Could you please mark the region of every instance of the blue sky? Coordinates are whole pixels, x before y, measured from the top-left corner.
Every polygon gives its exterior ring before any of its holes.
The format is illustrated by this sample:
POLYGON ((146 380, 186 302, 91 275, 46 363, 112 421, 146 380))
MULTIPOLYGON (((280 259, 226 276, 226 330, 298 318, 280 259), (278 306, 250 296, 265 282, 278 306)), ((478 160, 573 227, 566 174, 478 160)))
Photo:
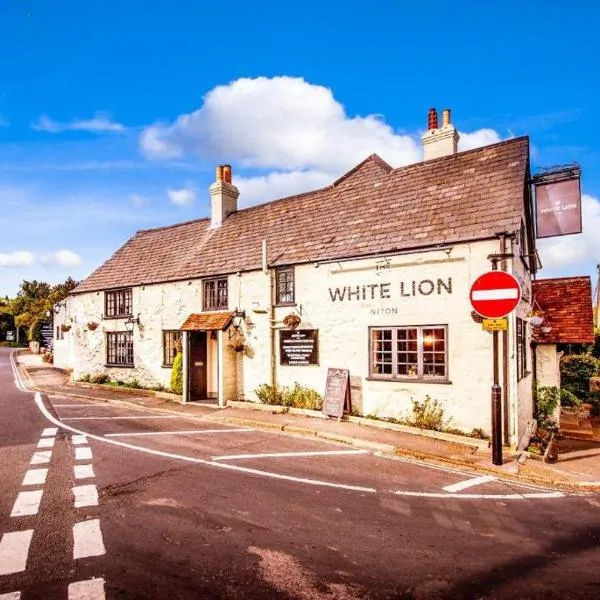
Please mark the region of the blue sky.
POLYGON ((598 113, 600 58, 596 43, 600 7, 594 2, 577 2, 577 10, 566 10, 564 1, 487 3, 457 2, 248 2, 209 3, 185 0, 75 2, 70 0, 4 0, 0 8, 0 294, 14 294, 21 279, 63 280, 67 275, 82 279, 137 230, 208 215, 208 190, 217 163, 231 162, 244 206, 323 185, 375 151, 394 166, 420 160, 419 136, 425 126, 428 107, 451 108, 465 148, 528 133, 531 137, 533 169, 576 161, 583 167, 584 234, 542 242, 543 276, 594 274, 600 255, 600 128, 598 113))

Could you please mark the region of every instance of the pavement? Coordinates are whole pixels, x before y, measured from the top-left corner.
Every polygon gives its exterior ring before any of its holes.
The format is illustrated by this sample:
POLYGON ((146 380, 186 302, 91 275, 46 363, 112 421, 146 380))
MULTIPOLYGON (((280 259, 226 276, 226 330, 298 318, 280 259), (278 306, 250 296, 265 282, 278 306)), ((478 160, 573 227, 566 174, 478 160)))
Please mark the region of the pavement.
POLYGON ((31 387, 48 394, 57 394, 125 406, 137 407, 159 413, 191 416, 234 425, 283 432, 291 435, 319 439, 343 444, 377 453, 392 454, 422 463, 448 466, 511 480, 569 489, 600 491, 600 441, 565 438, 560 442, 558 463, 548 464, 532 457, 520 465, 513 450, 504 448, 504 464, 500 466, 493 465, 488 441, 409 428, 372 420, 351 417, 341 421, 314 416, 314 411, 291 410, 283 413, 280 408, 238 401, 223 409, 211 404, 188 403, 184 404, 142 391, 121 390, 70 382, 67 373, 43 362, 41 356, 21 351, 17 359, 28 379, 31 387))

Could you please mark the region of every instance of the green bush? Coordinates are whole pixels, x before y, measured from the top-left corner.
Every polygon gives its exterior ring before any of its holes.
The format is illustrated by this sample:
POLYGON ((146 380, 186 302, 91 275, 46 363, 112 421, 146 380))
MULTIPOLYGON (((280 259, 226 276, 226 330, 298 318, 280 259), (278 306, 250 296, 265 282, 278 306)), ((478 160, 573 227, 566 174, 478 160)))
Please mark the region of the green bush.
POLYGON ((432 399, 428 394, 423 401, 412 400, 412 415, 406 419, 406 424, 423 429, 442 431, 448 426, 449 420, 444 420, 444 410, 441 404, 437 399, 432 399))
POLYGON ((590 355, 568 355, 562 357, 560 362, 561 386, 573 394, 583 402, 588 402, 593 403, 599 401, 598 396, 589 391, 589 381, 591 377, 600 375, 600 359, 590 355))
POLYGON ((582 405, 582 401, 570 391, 564 388, 560 388, 560 400, 561 406, 568 407, 579 407, 582 405))
POLYGON ((322 409, 323 398, 317 391, 311 388, 303 386, 296 382, 290 390, 285 388, 282 395, 283 405, 298 408, 317 410, 322 409))
POLYGON ((91 378, 90 374, 82 374, 78 380, 80 382, 89 383, 91 379, 91 378))
POLYGON ((104 384, 108 382, 109 378, 108 374, 104 373, 95 373, 97 374, 93 374, 88 381, 94 384, 104 384))
POLYGON ((182 353, 178 352, 174 358, 171 373, 170 386, 174 394, 183 395, 183 357, 182 353))
POLYGON ((537 388, 537 392, 535 396, 536 408, 536 419, 540 425, 552 416, 559 403, 561 396, 561 392, 559 388, 555 386, 543 386, 537 388))
POLYGON ((134 389, 142 389, 143 387, 140 383, 135 377, 134 379, 127 383, 127 387, 134 389))
POLYGON ((284 389, 277 385, 272 386, 268 384, 261 384, 255 391, 258 398, 263 404, 274 405, 283 405, 283 401, 284 389))

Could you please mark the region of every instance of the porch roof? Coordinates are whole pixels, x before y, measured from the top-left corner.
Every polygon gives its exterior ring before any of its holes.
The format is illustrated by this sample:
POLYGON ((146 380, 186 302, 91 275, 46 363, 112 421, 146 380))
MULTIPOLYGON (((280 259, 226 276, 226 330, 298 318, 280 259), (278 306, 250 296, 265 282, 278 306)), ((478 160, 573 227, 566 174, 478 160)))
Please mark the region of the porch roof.
POLYGON ((180 329, 183 331, 199 331, 222 330, 226 329, 229 325, 233 317, 233 312, 229 311, 223 311, 219 312, 214 312, 190 314, 180 329))

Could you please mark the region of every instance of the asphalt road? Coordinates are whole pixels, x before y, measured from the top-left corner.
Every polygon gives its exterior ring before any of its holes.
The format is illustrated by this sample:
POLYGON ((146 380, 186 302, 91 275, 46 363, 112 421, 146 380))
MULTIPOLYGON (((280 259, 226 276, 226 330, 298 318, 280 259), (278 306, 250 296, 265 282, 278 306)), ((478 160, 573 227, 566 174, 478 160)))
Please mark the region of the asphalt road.
POLYGON ((574 495, 479 478, 471 474, 433 468, 328 443, 217 423, 209 418, 166 417, 149 411, 58 396, 45 397, 18 389, 7 349, 0 349, 0 600, 133 598, 182 599, 405 599, 600 598, 600 496, 574 495))

